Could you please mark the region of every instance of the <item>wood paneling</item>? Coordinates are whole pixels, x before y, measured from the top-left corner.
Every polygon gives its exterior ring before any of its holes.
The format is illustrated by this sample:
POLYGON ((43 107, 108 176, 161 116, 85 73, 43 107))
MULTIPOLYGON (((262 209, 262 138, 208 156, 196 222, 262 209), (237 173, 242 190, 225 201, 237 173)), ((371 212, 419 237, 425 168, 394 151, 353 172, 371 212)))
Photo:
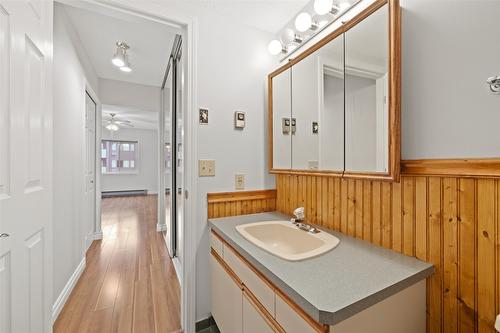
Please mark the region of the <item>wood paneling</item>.
MULTIPOLYGON (((234 192, 212 193, 208 193, 207 197, 208 207, 208 218, 215 218, 250 214, 274 211, 276 210, 276 190, 259 190, 257 191, 244 191, 234 192)), ((292 185, 287 183, 287 186, 292 185)))
POLYGON ((410 175, 432 175, 464 177, 482 177, 489 178, 500 177, 500 158, 490 158, 488 159, 436 159, 414 160, 405 160, 401 161, 402 174, 410 175))
POLYGON ((435 274, 428 279, 427 306, 429 332, 492 332, 496 313, 500 311, 500 218, 497 212, 500 204, 500 179, 490 178, 453 177, 447 174, 446 176, 425 175, 402 175, 400 183, 371 180, 345 179, 315 176, 276 175, 277 192, 276 210, 290 215, 296 207, 305 203, 307 220, 344 233, 435 264, 435 274))

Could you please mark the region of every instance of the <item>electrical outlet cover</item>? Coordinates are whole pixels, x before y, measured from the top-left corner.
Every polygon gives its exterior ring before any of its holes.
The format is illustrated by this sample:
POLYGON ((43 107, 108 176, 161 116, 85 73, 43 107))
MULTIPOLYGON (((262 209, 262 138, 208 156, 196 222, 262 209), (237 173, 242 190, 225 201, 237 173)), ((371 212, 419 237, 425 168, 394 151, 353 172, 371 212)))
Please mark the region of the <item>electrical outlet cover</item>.
POLYGON ((199 160, 199 176, 202 177, 210 177, 215 176, 215 160, 199 160))
POLYGON ((244 190, 245 186, 245 175, 243 174, 235 174, 235 189, 238 190, 244 190))

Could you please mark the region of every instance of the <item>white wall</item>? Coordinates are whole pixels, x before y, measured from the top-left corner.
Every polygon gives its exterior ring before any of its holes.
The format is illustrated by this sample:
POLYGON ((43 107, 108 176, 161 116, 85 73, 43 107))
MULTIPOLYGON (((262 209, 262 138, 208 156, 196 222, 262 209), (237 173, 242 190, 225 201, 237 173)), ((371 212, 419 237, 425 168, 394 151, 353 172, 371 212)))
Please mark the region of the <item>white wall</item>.
POLYGON ((85 139, 84 135, 85 113, 85 77, 91 84, 93 89, 97 91, 97 78, 84 54, 78 54, 74 45, 78 44, 77 38, 61 6, 56 4, 54 15, 54 161, 54 248, 54 289, 53 299, 56 300, 71 276, 85 255, 85 238, 91 230, 85 230, 88 224, 84 219, 84 177, 85 139))
MULTIPOLYGON (((120 81, 99 78, 99 92, 100 102, 103 104, 122 106, 129 108, 147 111, 152 111, 159 112, 161 106, 160 101, 161 95, 160 88, 151 86, 131 83, 120 81)), ((157 69, 161 71, 166 69, 157 69)))
POLYGON ((433 158, 489 157, 500 157, 500 95, 491 94, 485 82, 488 77, 500 74, 500 47, 498 25, 500 14, 500 1, 480 0, 464 0, 460 1, 440 0, 400 0, 403 11, 402 24, 403 42, 402 57, 403 61, 402 76, 402 155, 402 159, 433 158))
POLYGON ((209 108, 209 125, 199 125, 198 134, 198 153, 200 159, 216 159, 216 178, 199 178, 198 189, 198 226, 197 285, 197 319, 202 319, 208 316, 210 311, 209 246, 208 238, 206 192, 234 191, 234 173, 245 173, 246 189, 259 189, 274 188, 274 178, 267 173, 267 111, 265 95, 266 87, 266 76, 271 70, 272 60, 267 50, 267 45, 272 35, 253 29, 236 25, 229 25, 222 20, 213 19, 209 16, 202 16, 199 22, 198 92, 199 106, 209 108), (246 129, 236 131, 233 127, 234 110, 246 111, 246 129))
POLYGON ((143 190, 147 190, 149 194, 154 194, 158 193, 158 152, 157 147, 158 143, 157 130, 135 129, 127 129, 123 128, 111 134, 107 129, 102 128, 102 139, 128 140, 133 141, 138 141, 138 168, 137 173, 131 174, 102 174, 101 179, 101 191, 143 190))

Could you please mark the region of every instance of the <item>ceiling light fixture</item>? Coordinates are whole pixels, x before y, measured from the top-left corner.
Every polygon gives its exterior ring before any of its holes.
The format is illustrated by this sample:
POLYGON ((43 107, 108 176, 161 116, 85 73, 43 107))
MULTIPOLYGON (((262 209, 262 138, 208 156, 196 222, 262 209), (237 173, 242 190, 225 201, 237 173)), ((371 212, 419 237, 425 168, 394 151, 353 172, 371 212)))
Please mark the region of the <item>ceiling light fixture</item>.
POLYGON ((130 48, 125 42, 118 42, 116 43, 117 49, 112 59, 112 63, 116 66, 121 67, 125 65, 126 55, 127 50, 130 48))
POLYGON ((125 58, 124 65, 120 67, 120 70, 124 72, 128 73, 132 71, 129 60, 128 59, 128 54, 125 54, 125 58))
POLYGON ((282 54, 289 55, 296 49, 310 40, 321 31, 325 29, 331 24, 336 21, 356 4, 362 0, 314 0, 313 4, 308 5, 287 25, 277 37, 269 43, 268 48, 269 52, 273 55, 277 55, 282 54), (314 7, 314 16, 310 15, 311 7, 314 7))
POLYGON ((108 129, 110 131, 115 132, 113 131, 117 131, 119 130, 119 126, 113 123, 108 123, 110 124, 106 125, 106 129, 108 129))
POLYGON ((117 49, 112 59, 112 63, 116 66, 120 68, 121 71, 126 72, 130 72, 132 71, 129 60, 127 52, 128 49, 130 49, 130 46, 124 42, 120 42, 122 41, 116 43, 117 49))

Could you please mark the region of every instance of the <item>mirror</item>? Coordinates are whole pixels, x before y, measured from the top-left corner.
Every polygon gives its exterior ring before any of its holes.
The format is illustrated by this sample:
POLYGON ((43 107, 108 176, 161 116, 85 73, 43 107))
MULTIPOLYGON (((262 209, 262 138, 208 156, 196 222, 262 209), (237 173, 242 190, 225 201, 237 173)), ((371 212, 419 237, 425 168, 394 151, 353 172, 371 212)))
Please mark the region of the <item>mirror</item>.
POLYGON ((345 133, 345 170, 357 172, 388 172, 388 66, 389 62, 388 55, 388 12, 387 4, 353 27, 345 33, 345 133))
POLYGON ((357 15, 294 59, 269 75, 270 111, 270 132, 270 168, 272 173, 334 175, 346 177, 399 180, 400 146, 400 96, 400 9, 397 0, 376 1, 357 15))
POLYGON ((344 83, 343 36, 340 35, 311 55, 292 67, 292 105, 291 114, 296 123, 296 130, 292 137, 292 170, 317 170, 342 171, 344 166, 344 153, 343 149, 344 135, 344 83))
POLYGON ((272 94, 270 100, 270 104, 272 108, 272 121, 273 125, 272 132, 272 140, 273 144, 272 153, 272 164, 274 169, 291 169, 291 138, 292 134, 291 117, 291 70, 288 69, 273 77, 271 82, 272 86, 272 94))

